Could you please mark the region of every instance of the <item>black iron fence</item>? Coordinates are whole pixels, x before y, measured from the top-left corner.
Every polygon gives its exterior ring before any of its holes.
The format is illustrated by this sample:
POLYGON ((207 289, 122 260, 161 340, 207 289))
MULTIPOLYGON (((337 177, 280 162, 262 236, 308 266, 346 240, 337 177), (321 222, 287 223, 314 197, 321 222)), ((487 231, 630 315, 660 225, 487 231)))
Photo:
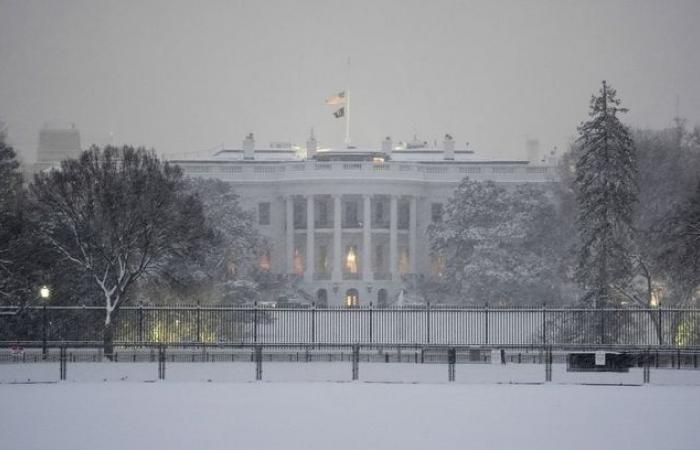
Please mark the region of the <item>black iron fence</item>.
MULTIPOLYGON (((578 345, 673 348, 700 347, 700 309, 612 309, 448 307, 427 305, 418 307, 360 308, 327 307, 282 308, 255 306, 237 307, 159 306, 123 307, 114 318, 114 343, 218 344, 395 344, 481 346, 513 346, 578 345)), ((98 307, 60 307, 56 306, 8 307, 0 307, 0 342, 71 342, 100 341, 103 335, 105 311, 98 307)))

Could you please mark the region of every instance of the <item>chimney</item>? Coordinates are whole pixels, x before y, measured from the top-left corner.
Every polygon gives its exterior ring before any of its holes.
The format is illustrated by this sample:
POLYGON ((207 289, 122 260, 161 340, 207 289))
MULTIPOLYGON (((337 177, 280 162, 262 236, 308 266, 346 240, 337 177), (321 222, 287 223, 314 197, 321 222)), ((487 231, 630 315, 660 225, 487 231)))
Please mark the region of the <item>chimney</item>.
POLYGON ((444 160, 455 160, 455 144, 454 140, 450 134, 445 134, 443 145, 444 149, 444 160))
POLYGON ((382 142, 382 152, 387 156, 391 156, 391 155, 393 148, 393 144, 392 140, 388 135, 382 142))
POLYGON ((315 139, 313 128, 312 128, 308 139, 306 143, 307 156, 307 160, 315 159, 316 153, 317 153, 318 145, 316 138, 315 139))
POLYGON ((539 147, 539 141, 536 139, 526 139, 526 146, 527 158, 530 164, 537 164, 540 160, 539 156, 540 152, 539 147))
POLYGON ((255 142, 253 133, 251 131, 246 137, 243 141, 244 159, 249 160, 253 160, 255 151, 255 142))

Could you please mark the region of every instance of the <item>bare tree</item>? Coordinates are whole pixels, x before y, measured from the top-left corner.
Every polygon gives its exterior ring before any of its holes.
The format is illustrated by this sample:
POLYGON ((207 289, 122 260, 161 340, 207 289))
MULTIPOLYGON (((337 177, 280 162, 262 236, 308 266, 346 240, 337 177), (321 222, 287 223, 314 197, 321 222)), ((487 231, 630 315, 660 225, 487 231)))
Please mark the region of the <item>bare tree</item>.
POLYGON ((104 337, 105 353, 111 356, 113 348, 114 324, 118 311, 129 299, 130 288, 142 277, 154 273, 175 259, 188 257, 197 246, 201 235, 205 229, 201 202, 183 189, 182 173, 179 167, 160 162, 153 151, 125 146, 121 148, 109 147, 102 149, 94 147, 82 154, 79 159, 63 161, 60 169, 38 174, 30 189, 41 218, 40 234, 60 256, 78 270, 86 272, 102 292, 105 310, 104 323, 104 337))

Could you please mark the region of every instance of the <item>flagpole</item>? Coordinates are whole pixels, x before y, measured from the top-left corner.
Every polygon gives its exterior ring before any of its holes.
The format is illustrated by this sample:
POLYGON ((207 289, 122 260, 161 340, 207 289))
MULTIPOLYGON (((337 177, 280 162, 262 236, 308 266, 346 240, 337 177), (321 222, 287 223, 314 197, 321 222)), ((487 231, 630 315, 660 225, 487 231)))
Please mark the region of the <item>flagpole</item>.
POLYGON ((346 89, 346 106, 345 104, 346 112, 346 134, 345 141, 346 147, 347 149, 350 145, 350 91, 346 89))
POLYGON ((349 56, 347 62, 347 75, 346 98, 345 112, 346 114, 346 135, 345 140, 346 148, 349 147, 351 142, 350 137, 350 88, 349 90, 350 84, 350 67, 351 61, 349 56))

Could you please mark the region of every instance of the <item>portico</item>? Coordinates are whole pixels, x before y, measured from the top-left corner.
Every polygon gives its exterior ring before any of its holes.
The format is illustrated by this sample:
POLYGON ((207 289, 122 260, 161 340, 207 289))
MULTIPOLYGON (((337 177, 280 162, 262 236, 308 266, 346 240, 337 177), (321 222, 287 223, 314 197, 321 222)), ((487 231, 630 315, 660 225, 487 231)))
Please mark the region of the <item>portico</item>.
POLYGON ((351 295, 358 298, 360 304, 376 303, 378 293, 368 296, 376 285, 378 290, 400 282, 403 275, 416 273, 417 213, 418 198, 413 195, 335 193, 331 194, 289 194, 284 197, 286 227, 286 273, 303 276, 303 282, 313 293, 320 289, 326 289, 326 297, 342 301, 347 289, 357 289, 351 295), (298 266, 302 254, 303 267, 298 266))

